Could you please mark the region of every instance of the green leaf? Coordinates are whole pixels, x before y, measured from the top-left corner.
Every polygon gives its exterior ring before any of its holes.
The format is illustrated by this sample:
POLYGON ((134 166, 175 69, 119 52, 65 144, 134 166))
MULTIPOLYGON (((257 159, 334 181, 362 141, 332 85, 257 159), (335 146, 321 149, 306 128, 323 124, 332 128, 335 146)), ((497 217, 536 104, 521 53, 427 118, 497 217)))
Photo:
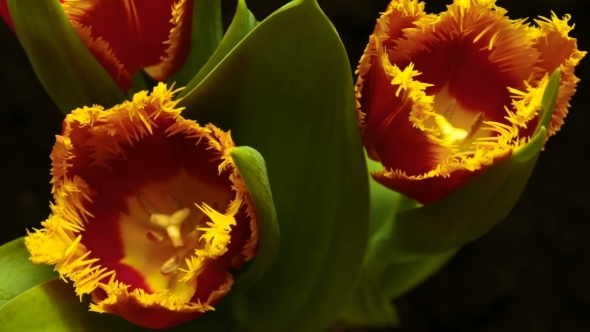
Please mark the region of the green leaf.
MULTIPOLYGON (((101 314, 88 311, 90 301, 87 295, 82 302, 76 295, 72 283, 66 283, 62 280, 55 278, 30 289, 15 298, 0 308, 0 331, 55 332, 93 332, 114 331, 137 332, 153 330, 137 326, 116 315, 108 314, 101 314)), ((215 313, 208 313, 194 321, 172 328, 166 329, 166 331, 177 332, 186 332, 198 330, 221 331, 229 331, 228 323, 216 318, 215 313)))
POLYGON ((104 331, 110 329, 118 331, 141 331, 142 329, 115 316, 88 312, 88 301, 82 302, 76 297, 72 283, 67 284, 62 280, 55 278, 31 289, 12 300, 0 309, 0 331, 34 331, 55 332, 92 331, 104 331))
POLYGON ((221 0, 198 0, 193 3, 191 38, 191 48, 187 60, 180 71, 172 76, 167 80, 169 84, 176 83, 176 87, 183 87, 195 76, 219 46, 222 36, 221 7, 221 0))
POLYGON ((543 113, 541 119, 535 133, 536 134, 542 127, 549 128, 552 118, 553 111, 546 111, 549 110, 554 110, 556 103, 558 95, 560 83, 561 71, 558 67, 552 74, 550 78, 542 98, 542 105, 543 113))
POLYGON ((399 323, 399 317, 397 312, 391 302, 391 298, 386 295, 380 282, 380 276, 375 269, 363 268, 361 277, 353 296, 349 299, 347 304, 340 314, 341 320, 345 322, 347 326, 370 327, 375 328, 389 326, 397 326, 399 323))
POLYGON ((399 262, 388 266, 380 276, 381 294, 385 296, 390 301, 403 295, 432 276, 442 268, 458 251, 458 249, 454 249, 447 252, 431 255, 414 260, 405 262, 399 262))
POLYGON ((30 255, 25 246, 23 238, 19 238, 0 246, 0 307, 1 307, 18 295, 39 284, 57 276, 52 267, 45 265, 37 265, 32 263, 29 259, 30 255))
POLYGON ((186 86, 186 89, 180 92, 179 97, 181 98, 194 89, 235 47, 238 43, 256 27, 257 23, 256 19, 248 9, 244 0, 238 0, 237 9, 234 17, 227 31, 218 47, 206 63, 190 81, 186 86))
MULTIPOLYGON (((505 218, 516 203, 526 184, 538 157, 538 153, 531 158, 520 163, 511 158, 491 166, 485 171, 479 174, 457 191, 435 203, 418 208, 405 211, 397 214, 390 233, 381 238, 377 245, 384 259, 389 256, 391 260, 403 260, 411 258, 398 253, 415 254, 429 254, 440 253, 451 250, 472 241, 486 233, 496 224, 505 218)), ((529 143, 539 152, 544 140, 545 130, 544 129, 529 143)))
POLYGON ((350 326, 357 326, 379 328, 377 327, 395 326, 399 325, 399 318, 393 305, 392 300, 404 294, 429 278, 441 268, 453 257, 457 250, 452 250, 446 253, 430 255, 409 261, 390 263, 372 255, 367 255, 359 283, 354 293, 341 313, 341 320, 350 326))
POLYGON ((125 95, 86 47, 79 37, 66 16, 59 1, 51 0, 7 0, 8 6, 15 25, 18 37, 28 57, 39 80, 62 113, 67 114, 76 108, 95 104, 99 104, 105 107, 110 107, 125 100, 125 95))
POLYGON ((239 330, 266 331, 320 331, 331 325, 354 288, 366 247, 369 219, 368 183, 354 100, 352 76, 344 48, 335 30, 315 1, 302 0, 292 2, 264 20, 233 49, 196 88, 188 93, 179 105, 187 108, 182 115, 204 123, 211 122, 231 131, 237 144, 251 146, 264 155, 281 233, 281 244, 277 258, 270 269, 245 295, 239 330))
MULTIPOLYGON (((369 174, 371 214, 370 232, 371 236, 380 230, 384 222, 392 219, 397 207, 397 203, 401 194, 400 194, 385 187, 376 181, 369 174)), ((370 173, 384 169, 381 163, 372 160, 366 156, 367 165, 370 173)))
POLYGON ((279 246, 279 229, 265 163, 263 157, 255 150, 249 147, 235 147, 231 152, 235 165, 245 182, 252 199, 257 212, 259 227, 259 234, 258 252, 252 263, 245 273, 237 277, 230 295, 243 290, 250 286, 264 274, 272 264, 277 254, 279 246))

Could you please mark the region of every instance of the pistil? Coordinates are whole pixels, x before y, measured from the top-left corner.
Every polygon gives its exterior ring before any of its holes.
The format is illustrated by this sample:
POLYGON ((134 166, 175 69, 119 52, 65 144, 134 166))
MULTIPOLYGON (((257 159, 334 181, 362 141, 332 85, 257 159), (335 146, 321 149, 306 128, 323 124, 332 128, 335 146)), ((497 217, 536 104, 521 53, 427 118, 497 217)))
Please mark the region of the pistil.
POLYGON ((473 137, 483 124, 484 116, 482 112, 479 112, 474 118, 470 125, 468 130, 454 127, 450 122, 454 114, 457 107, 457 100, 453 99, 442 115, 436 115, 434 118, 435 125, 439 128, 443 141, 447 145, 452 146, 456 146, 460 145, 473 137))

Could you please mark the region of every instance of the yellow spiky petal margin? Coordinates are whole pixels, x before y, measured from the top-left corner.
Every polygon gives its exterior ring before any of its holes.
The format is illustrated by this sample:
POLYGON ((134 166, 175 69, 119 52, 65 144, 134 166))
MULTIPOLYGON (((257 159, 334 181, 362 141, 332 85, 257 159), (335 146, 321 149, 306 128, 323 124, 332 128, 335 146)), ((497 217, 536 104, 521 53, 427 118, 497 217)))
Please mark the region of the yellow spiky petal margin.
POLYGON ((495 5, 495 0, 457 0, 441 15, 425 14, 423 3, 412 0, 393 0, 379 19, 357 70, 359 76, 355 89, 359 119, 364 142, 370 157, 383 163, 385 170, 373 174, 376 180, 395 190, 400 191, 424 203, 430 203, 451 192, 473 176, 474 172, 510 155, 515 150, 527 143, 535 129, 541 107, 541 100, 551 72, 558 68, 562 70, 561 84, 556 108, 547 137, 559 130, 578 81, 574 74, 574 69, 587 52, 577 51, 575 39, 567 36, 572 27, 568 26, 569 14, 560 20, 553 13, 551 18, 539 18, 534 26, 522 20, 509 20, 505 10, 495 5), (468 86, 490 79, 489 95, 471 95, 488 89, 470 90, 468 86), (453 112, 462 114, 458 118, 471 118, 471 126, 451 124, 447 117, 452 117, 453 112), (493 109, 486 108, 489 101, 506 101, 493 109), (477 63, 484 67, 480 78, 465 71, 478 72, 477 63), (462 78, 470 81, 456 82, 462 78))
POLYGON ((211 262, 220 259, 227 253, 237 221, 236 216, 243 207, 249 221, 249 235, 239 252, 241 261, 248 261, 255 256, 258 238, 256 213, 246 187, 231 158, 230 152, 234 145, 229 134, 212 125, 202 127, 194 121, 182 118, 173 97, 178 90, 169 89, 161 83, 150 93, 144 91, 137 93, 131 100, 107 110, 99 106, 85 107, 74 111, 65 118, 62 135, 58 135, 52 154, 52 182, 55 203, 51 204, 52 213, 48 219, 42 223, 43 228, 30 232, 24 240, 33 262, 54 265, 63 280, 73 280, 77 295, 92 294, 95 303, 91 305, 90 311, 118 314, 139 325, 154 328, 169 327, 198 316, 206 311, 213 310, 213 305, 230 290, 233 281, 232 275, 227 272, 221 285, 214 287, 204 301, 193 299, 195 292, 206 285, 197 285, 197 279, 211 262), (84 244, 84 233, 88 224, 97 222, 90 208, 99 195, 82 177, 75 174, 81 169, 96 167, 113 172, 110 162, 131 160, 134 156, 134 147, 158 130, 162 130, 163 119, 173 120, 172 124, 164 130, 168 138, 177 135, 198 140, 197 145, 204 144, 214 157, 203 162, 216 162, 219 175, 228 174, 235 195, 223 213, 204 203, 195 202, 209 220, 197 229, 202 233, 198 239, 192 255, 186 258, 186 268, 179 268, 176 277, 179 283, 185 283, 181 291, 171 291, 164 289, 149 292, 141 288, 130 290, 130 286, 118 280, 116 271, 101 266, 101 262, 84 244), (89 163, 80 166, 76 163, 89 163))

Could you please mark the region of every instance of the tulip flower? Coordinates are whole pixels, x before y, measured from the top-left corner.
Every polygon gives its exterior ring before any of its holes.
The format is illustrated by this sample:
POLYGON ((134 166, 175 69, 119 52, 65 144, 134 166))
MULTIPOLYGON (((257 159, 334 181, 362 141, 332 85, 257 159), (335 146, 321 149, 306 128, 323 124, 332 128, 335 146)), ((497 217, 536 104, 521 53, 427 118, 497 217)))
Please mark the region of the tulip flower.
POLYGON ((52 213, 39 230, 29 233, 25 240, 33 262, 54 265, 61 277, 73 281, 77 295, 92 294, 91 311, 116 314, 136 324, 151 328, 166 328, 197 317, 210 310, 231 289, 233 278, 228 269, 237 269, 256 255, 258 239, 257 214, 243 180, 235 167, 230 152, 235 145, 229 134, 211 125, 202 126, 191 120, 184 119, 172 98, 175 92, 160 83, 150 95, 147 91, 137 93, 131 100, 104 111, 100 106, 78 108, 67 116, 52 152, 52 180, 55 203, 51 205, 52 213))
POLYGON ((495 0, 455 0, 446 12, 437 15, 424 13, 424 3, 413 0, 393 0, 380 18, 359 65, 356 97, 364 143, 370 158, 381 162, 385 169, 372 174, 376 181, 424 204, 433 203, 453 192, 489 166, 508 157, 529 141, 537 126, 542 97, 550 74, 559 67, 562 73, 558 98, 551 124, 547 129, 547 138, 560 129, 578 80, 574 74, 574 69, 587 52, 577 50, 576 39, 567 36, 573 26, 568 25, 569 15, 559 19, 554 13, 550 18, 540 17, 532 25, 520 19, 511 21, 506 15, 506 10, 495 5, 495 0))
MULTIPOLYGON (((132 75, 142 69, 158 81, 162 81, 179 70, 186 60, 190 47, 192 0, 121 1, 117 0, 59 0, 66 14, 79 36, 86 46, 124 92, 132 87, 132 75)), ((7 24, 14 30, 14 26, 8 10, 6 0, 0 0, 0 14, 7 24)))

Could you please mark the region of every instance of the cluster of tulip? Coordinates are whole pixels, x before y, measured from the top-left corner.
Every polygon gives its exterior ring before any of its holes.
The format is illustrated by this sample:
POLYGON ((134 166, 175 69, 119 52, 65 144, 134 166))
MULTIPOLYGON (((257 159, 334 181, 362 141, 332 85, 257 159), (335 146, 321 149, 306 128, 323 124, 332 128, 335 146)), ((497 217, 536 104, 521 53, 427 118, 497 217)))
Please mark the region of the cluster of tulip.
POLYGON ((42 85, 66 118, 51 153, 51 179, 53 198, 50 216, 26 236, 1 246, 0 329, 8 331, 33 331, 39 326, 55 331, 134 330, 169 328, 173 330, 323 331, 340 319, 350 325, 369 326, 396 325, 399 321, 391 301, 421 283, 444 265, 461 246, 480 237, 508 215, 523 190, 546 140, 560 129, 576 87, 575 68, 586 53, 578 50, 567 17, 540 18, 533 24, 510 19, 494 0, 455 0, 442 14, 428 14, 417 0, 392 0, 379 19, 359 64, 357 83, 353 84, 347 57, 337 34, 314 0, 293 0, 259 23, 241 0, 229 28, 222 34, 219 0, 0 0, 0 15, 16 33, 42 85))

